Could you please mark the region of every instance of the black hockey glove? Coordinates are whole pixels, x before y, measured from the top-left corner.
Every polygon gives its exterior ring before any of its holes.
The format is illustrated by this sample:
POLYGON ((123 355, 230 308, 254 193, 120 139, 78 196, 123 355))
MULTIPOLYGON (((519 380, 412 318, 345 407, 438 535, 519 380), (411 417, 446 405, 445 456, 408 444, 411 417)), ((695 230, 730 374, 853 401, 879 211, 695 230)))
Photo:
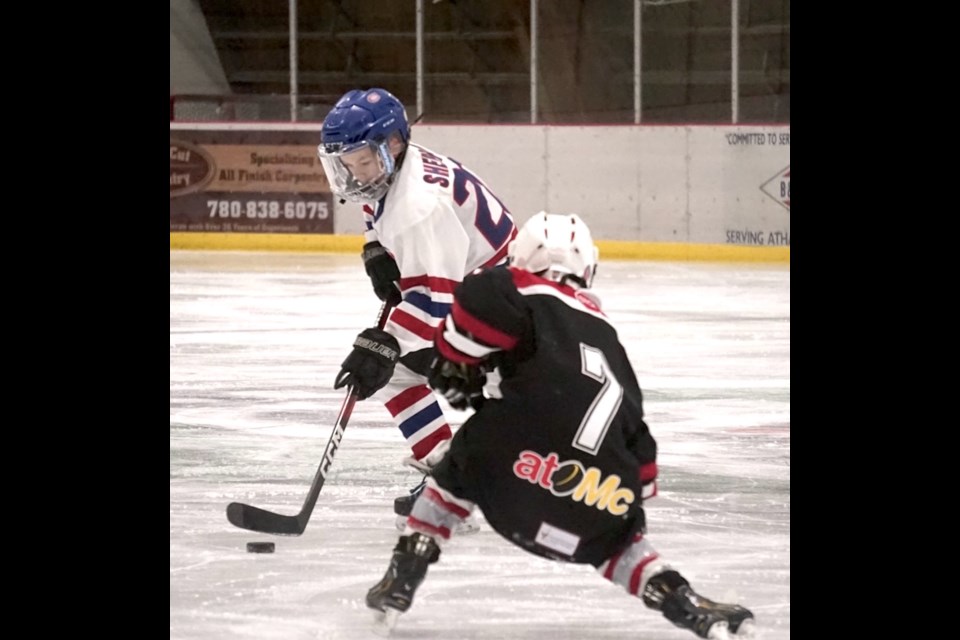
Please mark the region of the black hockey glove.
POLYGON ((368 242, 363 246, 362 257, 367 275, 370 277, 374 291, 378 298, 392 306, 399 304, 402 298, 400 291, 397 284, 400 278, 400 272, 395 260, 378 241, 368 242))
POLYGON ((484 401, 482 390, 486 380, 486 373, 477 365, 458 364, 439 356, 433 362, 428 379, 430 387, 444 396, 453 409, 464 410, 468 407, 478 410, 482 405, 484 401))
POLYGON ((361 332, 355 340, 352 351, 342 363, 342 368, 335 381, 334 389, 338 389, 350 384, 356 388, 359 400, 364 400, 383 388, 391 379, 400 354, 400 348, 396 339, 388 333, 378 328, 368 328, 361 332))

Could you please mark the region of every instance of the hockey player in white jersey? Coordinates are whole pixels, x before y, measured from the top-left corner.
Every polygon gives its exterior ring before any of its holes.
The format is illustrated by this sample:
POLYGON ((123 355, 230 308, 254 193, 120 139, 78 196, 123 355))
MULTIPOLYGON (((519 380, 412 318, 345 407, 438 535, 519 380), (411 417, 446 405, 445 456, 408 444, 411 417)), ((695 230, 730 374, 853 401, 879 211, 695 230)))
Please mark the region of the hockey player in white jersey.
MULTIPOLYGON (((404 106, 392 93, 380 88, 347 91, 324 119, 318 153, 333 192, 339 199, 363 203, 365 224, 364 265, 377 297, 394 306, 383 329, 369 328, 360 333, 335 380, 335 388, 354 385, 360 400, 375 396, 384 403, 411 450, 407 463, 425 473, 440 459, 453 433, 428 383, 426 375, 434 355, 434 330, 450 310, 453 289, 470 272, 505 263, 508 244, 517 233, 510 211, 478 176, 454 159, 411 142, 411 131, 404 106)), ((410 495, 398 498, 394 504, 398 515, 405 517, 424 486, 422 482, 410 495)))

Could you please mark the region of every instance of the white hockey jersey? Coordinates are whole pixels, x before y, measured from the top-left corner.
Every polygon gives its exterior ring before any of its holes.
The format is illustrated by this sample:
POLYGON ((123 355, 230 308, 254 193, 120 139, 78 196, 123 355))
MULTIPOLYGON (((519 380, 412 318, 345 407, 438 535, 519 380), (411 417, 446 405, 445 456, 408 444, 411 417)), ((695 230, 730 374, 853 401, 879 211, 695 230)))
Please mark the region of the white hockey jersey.
POLYGON ((374 206, 364 205, 365 242, 378 241, 395 257, 401 276, 400 284, 403 300, 391 313, 385 329, 397 338, 401 348, 401 356, 432 346, 435 328, 447 315, 452 305, 454 288, 472 271, 505 262, 509 242, 516 236, 517 230, 510 212, 479 177, 455 160, 412 143, 408 147, 401 167, 388 194, 374 206))

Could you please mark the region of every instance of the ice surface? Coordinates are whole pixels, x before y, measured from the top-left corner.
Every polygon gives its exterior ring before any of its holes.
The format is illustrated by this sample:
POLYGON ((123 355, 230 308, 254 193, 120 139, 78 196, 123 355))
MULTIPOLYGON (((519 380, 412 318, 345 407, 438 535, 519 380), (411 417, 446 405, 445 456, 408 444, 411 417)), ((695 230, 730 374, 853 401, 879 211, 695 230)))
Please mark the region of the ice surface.
MULTIPOLYGON (((225 506, 235 500, 291 515, 300 510, 344 397, 331 384, 358 331, 374 323, 379 309, 357 256, 278 253, 170 251, 170 638, 178 640, 235 640, 356 639, 376 637, 363 595, 382 576, 397 538, 391 502, 419 482, 419 474, 399 462, 408 453, 385 408, 372 401, 358 403, 306 531, 299 537, 269 536, 235 528, 226 521, 225 506), (276 541, 274 554, 246 553, 246 541, 276 541)), ((743 604, 755 612, 760 640, 790 638, 790 274, 788 266, 645 262, 601 262, 595 287, 631 355, 644 394, 648 422, 660 446, 660 495, 647 504, 648 539, 706 597, 743 604)), ((401 617, 392 637, 411 640, 598 639, 690 640, 696 636, 674 626, 586 566, 553 563, 516 548, 492 532, 480 516, 482 532, 452 540, 418 592, 412 609, 401 617)), ((455 430, 469 414, 448 411, 455 430)))

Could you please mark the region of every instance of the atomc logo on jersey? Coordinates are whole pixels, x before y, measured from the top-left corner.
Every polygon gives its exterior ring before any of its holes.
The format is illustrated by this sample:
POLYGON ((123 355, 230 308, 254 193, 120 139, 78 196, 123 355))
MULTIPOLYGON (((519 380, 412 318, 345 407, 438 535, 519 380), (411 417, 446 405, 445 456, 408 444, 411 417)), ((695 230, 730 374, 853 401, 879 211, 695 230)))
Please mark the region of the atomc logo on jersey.
POLYGON ((552 452, 545 456, 529 450, 523 450, 513 465, 513 471, 516 476, 538 485, 559 497, 568 497, 575 501, 607 511, 614 515, 624 515, 635 500, 635 493, 627 488, 622 488, 620 476, 613 474, 604 479, 600 470, 594 467, 586 467, 578 460, 560 461, 556 453, 552 452))
POLYGON ((200 190, 213 180, 215 173, 215 164, 212 157, 198 146, 186 142, 170 139, 170 197, 179 196, 200 190))

